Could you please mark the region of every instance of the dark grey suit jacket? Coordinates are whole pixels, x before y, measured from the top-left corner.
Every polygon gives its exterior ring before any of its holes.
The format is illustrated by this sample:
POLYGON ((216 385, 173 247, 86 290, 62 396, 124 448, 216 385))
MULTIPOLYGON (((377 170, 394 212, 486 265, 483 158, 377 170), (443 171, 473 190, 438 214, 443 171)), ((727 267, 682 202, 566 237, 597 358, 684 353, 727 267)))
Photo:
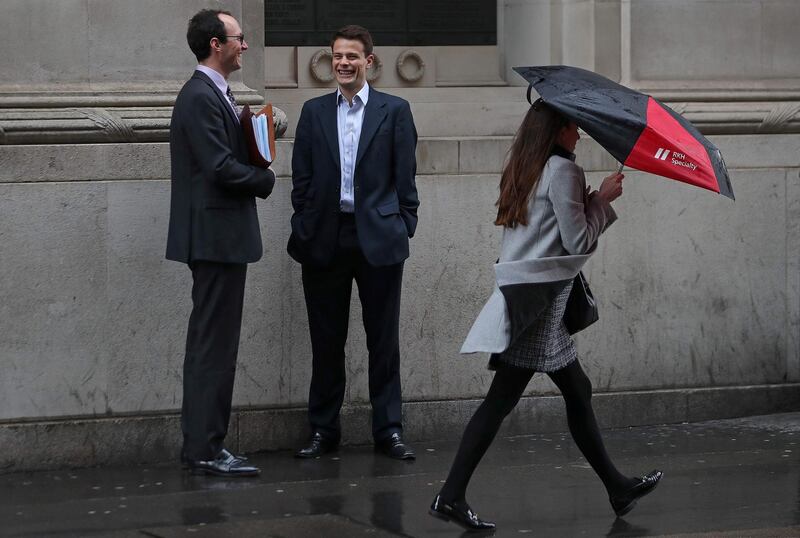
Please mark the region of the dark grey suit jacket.
MULTIPOLYGON (((417 136, 408 101, 371 89, 365 110, 354 170, 354 194, 356 227, 361 250, 371 266, 382 266, 400 263, 409 256, 409 238, 413 236, 417 225, 418 196, 415 181, 416 165, 415 152, 417 136)), ((298 262, 325 266, 331 262, 337 242, 341 182, 338 137, 336 92, 309 100, 304 104, 297 126, 292 161, 293 187, 291 196, 294 213, 291 219, 291 234, 287 251, 298 262)))
POLYGON ((170 217, 166 255, 167 259, 188 263, 199 260, 230 263, 248 263, 258 261, 262 255, 262 244, 255 202, 255 197, 266 198, 271 192, 276 178, 272 171, 251 166, 240 126, 226 97, 204 73, 196 71, 179 93, 173 111, 170 129, 171 181, 170 217))

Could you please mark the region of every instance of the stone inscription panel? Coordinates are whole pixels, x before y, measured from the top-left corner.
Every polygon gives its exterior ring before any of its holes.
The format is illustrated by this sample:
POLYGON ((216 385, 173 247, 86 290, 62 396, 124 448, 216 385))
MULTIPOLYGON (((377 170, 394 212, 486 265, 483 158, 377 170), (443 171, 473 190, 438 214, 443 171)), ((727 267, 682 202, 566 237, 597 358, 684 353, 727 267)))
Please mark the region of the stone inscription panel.
POLYGON ((265 43, 269 46, 327 46, 333 31, 348 24, 359 24, 369 29, 377 45, 496 45, 496 2, 488 0, 359 0, 265 0, 265 43))
POLYGON ((426 31, 451 33, 476 31, 493 34, 496 32, 496 7, 495 2, 484 0, 408 0, 409 14, 409 30, 413 32, 421 32, 426 31))
POLYGON ((317 20, 318 29, 334 32, 339 28, 348 24, 358 24, 370 30, 371 33, 382 31, 403 31, 407 25, 405 0, 383 0, 379 2, 366 2, 362 0, 328 0, 318 3, 317 20))
POLYGON ((314 0, 269 0, 265 3, 267 35, 269 35, 270 30, 291 31, 314 31, 315 27, 314 4, 314 0))

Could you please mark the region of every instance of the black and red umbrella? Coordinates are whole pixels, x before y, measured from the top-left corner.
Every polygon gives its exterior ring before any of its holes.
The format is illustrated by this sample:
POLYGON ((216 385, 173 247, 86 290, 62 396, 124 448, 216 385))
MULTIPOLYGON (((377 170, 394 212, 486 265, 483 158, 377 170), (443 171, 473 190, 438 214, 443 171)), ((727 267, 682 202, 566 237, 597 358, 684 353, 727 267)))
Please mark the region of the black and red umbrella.
POLYGON ((730 198, 734 197, 727 169, 719 149, 710 142, 687 120, 670 108, 654 98, 621 85, 593 72, 571 66, 538 66, 534 67, 513 67, 515 71, 529 82, 528 97, 529 103, 531 87, 538 92, 543 101, 574 122, 625 166, 666 177, 717 192, 730 198))

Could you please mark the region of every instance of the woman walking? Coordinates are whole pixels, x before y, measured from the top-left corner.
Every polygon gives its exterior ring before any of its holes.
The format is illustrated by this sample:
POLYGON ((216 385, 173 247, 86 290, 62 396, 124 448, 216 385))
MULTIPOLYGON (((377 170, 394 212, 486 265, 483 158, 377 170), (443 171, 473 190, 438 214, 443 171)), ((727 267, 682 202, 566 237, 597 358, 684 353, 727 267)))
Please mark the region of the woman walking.
POLYGON ((661 471, 654 471, 640 478, 627 477, 619 472, 607 454, 591 406, 592 387, 577 358, 575 346, 563 318, 575 282, 575 293, 583 293, 581 267, 595 249, 598 238, 617 218, 610 204, 621 195, 623 174, 617 173, 605 177, 599 191, 589 192, 583 172, 574 162, 574 151, 579 136, 577 127, 539 99, 530 107, 514 139, 509 158, 501 177, 496 225, 504 226, 501 253, 495 269, 498 285, 473 326, 462 348, 462 353, 491 351, 490 366, 496 373, 486 397, 468 424, 445 484, 434 500, 429 511, 434 517, 454 522, 470 530, 492 530, 496 524, 480 519, 471 509, 465 498, 469 480, 482 457, 492 442, 503 420, 515 407, 534 373, 545 372, 560 390, 565 401, 569 429, 577 445, 606 488, 612 508, 618 517, 628 513, 640 498, 653 490, 662 476, 661 471))

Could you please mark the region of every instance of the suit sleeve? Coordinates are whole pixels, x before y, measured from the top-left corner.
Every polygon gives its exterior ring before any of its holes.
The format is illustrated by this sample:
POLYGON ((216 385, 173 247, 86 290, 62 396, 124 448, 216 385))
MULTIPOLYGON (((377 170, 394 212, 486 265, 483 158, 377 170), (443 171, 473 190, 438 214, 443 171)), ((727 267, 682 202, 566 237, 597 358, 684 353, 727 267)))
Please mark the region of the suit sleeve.
POLYGON ((559 229, 563 246, 571 255, 584 254, 591 250, 597 241, 599 236, 616 218, 616 214, 609 204, 598 196, 594 196, 585 201, 585 177, 583 171, 576 165, 570 163, 566 165, 556 165, 549 186, 549 192, 559 229))
POLYGON ((313 173, 311 146, 311 115, 307 102, 302 108, 296 129, 292 158, 292 181, 291 202, 295 213, 302 213, 313 173))
POLYGON ((413 237, 417 226, 417 210, 419 203, 417 190, 415 182, 416 168, 416 158, 415 154, 417 139, 417 134, 409 104, 404 101, 399 111, 395 125, 394 142, 394 155, 393 172, 399 203, 400 213, 406 225, 409 237, 413 237))
POLYGON ((239 194, 266 198, 272 191, 275 181, 275 176, 272 170, 267 170, 243 163, 234 156, 224 125, 223 113, 215 96, 204 92, 196 92, 188 102, 189 106, 183 108, 182 113, 191 117, 184 117, 183 124, 193 126, 185 130, 194 158, 204 172, 212 175, 213 179, 222 188, 239 194))

